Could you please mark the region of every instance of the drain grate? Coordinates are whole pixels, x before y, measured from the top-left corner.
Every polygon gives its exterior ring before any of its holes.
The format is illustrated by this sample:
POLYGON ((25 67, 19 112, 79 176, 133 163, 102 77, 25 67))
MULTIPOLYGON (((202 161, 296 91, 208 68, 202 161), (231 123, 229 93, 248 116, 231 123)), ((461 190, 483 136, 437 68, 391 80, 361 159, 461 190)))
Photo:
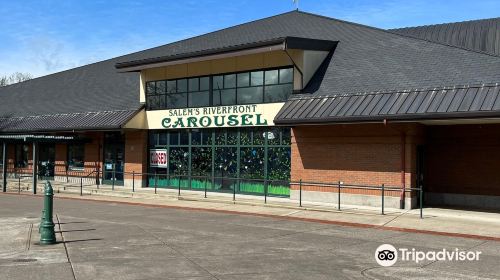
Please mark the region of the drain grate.
POLYGON ((20 263, 36 262, 38 260, 36 259, 14 259, 13 262, 20 263))

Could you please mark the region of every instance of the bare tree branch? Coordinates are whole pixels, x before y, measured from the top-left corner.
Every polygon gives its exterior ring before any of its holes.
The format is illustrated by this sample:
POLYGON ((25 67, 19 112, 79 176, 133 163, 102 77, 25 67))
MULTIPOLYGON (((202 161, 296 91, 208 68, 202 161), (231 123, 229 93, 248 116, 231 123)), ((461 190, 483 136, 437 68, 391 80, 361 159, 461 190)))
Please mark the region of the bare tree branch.
POLYGON ((10 75, 6 75, 0 76, 0 87, 29 80, 33 78, 32 74, 28 73, 15 72, 10 75))

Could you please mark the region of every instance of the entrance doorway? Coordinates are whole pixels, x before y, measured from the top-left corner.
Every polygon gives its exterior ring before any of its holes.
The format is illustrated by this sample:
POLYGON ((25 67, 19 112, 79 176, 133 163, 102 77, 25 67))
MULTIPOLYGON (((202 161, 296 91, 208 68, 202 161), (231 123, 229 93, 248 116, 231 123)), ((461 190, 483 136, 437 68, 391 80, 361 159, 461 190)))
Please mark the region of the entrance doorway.
POLYGON ((55 171, 55 144, 39 143, 38 162, 38 175, 41 180, 53 180, 55 171))
POLYGON ((118 133, 106 133, 105 135, 103 152, 105 153, 103 157, 104 161, 103 184, 111 184, 120 185, 124 185, 124 151, 125 142, 121 133, 117 132, 118 133))

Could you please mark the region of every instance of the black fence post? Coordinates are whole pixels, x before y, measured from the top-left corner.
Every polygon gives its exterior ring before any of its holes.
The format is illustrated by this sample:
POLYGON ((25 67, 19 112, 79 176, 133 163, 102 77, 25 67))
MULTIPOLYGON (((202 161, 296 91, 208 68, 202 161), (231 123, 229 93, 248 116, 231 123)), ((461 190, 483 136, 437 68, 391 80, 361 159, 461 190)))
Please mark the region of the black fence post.
POLYGON ((84 195, 83 194, 83 177, 81 177, 80 180, 80 196, 84 195))
POLYGON ((181 178, 183 177, 179 176, 178 177, 178 196, 182 195, 181 194, 181 178))
POLYGON ((19 192, 20 194, 21 185, 20 187, 21 177, 18 177, 18 185, 19 192))
POLYGON ((383 216, 384 214, 384 196, 385 186, 383 183, 381 187, 382 202, 381 207, 381 212, 383 216))
MULTIPOLYGON (((233 201, 235 201, 236 189, 236 184, 233 188, 233 201)), ((240 188, 240 179, 238 176, 237 181, 238 188, 240 188)))
POLYGON ((341 192, 341 181, 338 181, 338 186, 337 184, 338 188, 338 210, 341 210, 340 204, 341 192))
POLYGON ((155 193, 156 195, 157 193, 157 172, 155 171, 154 179, 155 193))
POLYGON ((420 218, 423 219, 423 187, 421 184, 419 190, 420 196, 420 200, 419 198, 420 202, 419 204, 420 208, 420 218))
POLYGON ((113 163, 112 178, 112 189, 114 192, 115 180, 116 177, 115 174, 116 176, 115 171, 115 166, 113 163))
POLYGON ((134 173, 132 175, 133 177, 132 180, 133 178, 132 183, 132 192, 136 191, 135 190, 135 171, 131 172, 134 173))
POLYGON ((204 182, 204 198, 207 198, 207 183, 208 179, 207 178, 204 182))
POLYGON ((267 183, 268 184, 267 180, 264 180, 264 190, 265 204, 267 204, 267 197, 268 187, 267 183))
POLYGON ((96 172, 96 181, 97 189, 99 189, 100 181, 100 170, 98 166, 97 165, 96 172))
POLYGON ((300 179, 299 182, 299 207, 302 207, 302 179, 300 179))

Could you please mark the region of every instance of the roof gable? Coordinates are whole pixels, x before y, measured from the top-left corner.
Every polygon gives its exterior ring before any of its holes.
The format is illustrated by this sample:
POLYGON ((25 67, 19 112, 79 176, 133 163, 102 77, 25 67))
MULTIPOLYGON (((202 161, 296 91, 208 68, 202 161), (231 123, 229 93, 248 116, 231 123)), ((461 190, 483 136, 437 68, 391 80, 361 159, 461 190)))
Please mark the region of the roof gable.
POLYGON ((298 11, 294 11, 228 28, 121 57, 121 62, 176 55, 182 53, 192 53, 210 49, 215 49, 286 37, 296 37, 335 41, 339 42, 328 64, 323 69, 323 76, 313 78, 304 92, 308 94, 321 95, 343 94, 404 89, 489 83, 500 81, 500 58, 397 34, 384 30, 298 11))

